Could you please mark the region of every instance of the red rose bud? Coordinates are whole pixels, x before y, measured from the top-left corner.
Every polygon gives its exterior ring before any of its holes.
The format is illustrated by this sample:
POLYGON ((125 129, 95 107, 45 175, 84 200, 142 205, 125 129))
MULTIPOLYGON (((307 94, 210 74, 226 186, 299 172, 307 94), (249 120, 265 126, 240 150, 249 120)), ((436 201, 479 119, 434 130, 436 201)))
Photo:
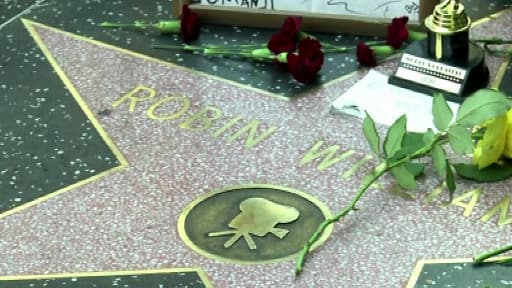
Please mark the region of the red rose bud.
POLYGON ((403 43, 408 40, 409 36, 409 32, 406 26, 408 19, 407 15, 402 17, 392 19, 392 23, 388 27, 388 31, 386 39, 386 44, 390 45, 395 49, 400 49, 403 43))
POLYGON ((377 56, 385 57, 393 54, 395 51, 393 47, 389 45, 369 46, 363 43, 358 43, 356 52, 357 58, 360 65, 369 67, 373 67, 377 65, 377 56))
POLYGON ((274 54, 278 54, 284 52, 292 52, 296 49, 296 45, 294 37, 289 37, 291 36, 281 33, 275 33, 271 38, 267 45, 268 49, 274 53, 274 54))
POLYGON ((199 19, 199 15, 190 10, 190 8, 185 4, 182 8, 181 20, 180 25, 180 33, 184 41, 192 41, 197 39, 199 35, 200 27, 199 19))
POLYGON ((296 34, 300 32, 302 23, 302 18, 300 17, 287 17, 284 22, 280 29, 280 32, 291 35, 295 36, 296 34))
POLYGON ((315 39, 307 38, 299 42, 298 53, 299 54, 289 53, 287 55, 288 70, 293 76, 296 80, 302 83, 308 83, 313 81, 323 65, 324 55, 321 49, 321 45, 319 41, 315 39))
POLYGON ((301 17, 287 17, 285 21, 281 27, 279 32, 273 35, 268 43, 267 47, 275 54, 279 54, 285 52, 291 52, 295 51, 296 47, 296 42, 301 29, 302 19, 301 17))
POLYGON ((357 60, 361 66, 373 67, 377 65, 377 60, 375 55, 373 51, 370 47, 363 43, 358 43, 356 53, 357 56, 357 60))

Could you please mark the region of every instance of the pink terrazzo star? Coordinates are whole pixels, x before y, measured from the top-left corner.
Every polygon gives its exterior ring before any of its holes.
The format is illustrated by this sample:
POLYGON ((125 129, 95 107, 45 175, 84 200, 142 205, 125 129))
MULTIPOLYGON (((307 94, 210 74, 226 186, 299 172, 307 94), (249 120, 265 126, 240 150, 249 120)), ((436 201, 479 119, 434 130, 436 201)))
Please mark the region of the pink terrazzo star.
MULTIPOLYGON (((225 186, 252 183, 267 183, 290 187, 309 193, 327 205, 332 212, 339 211, 351 199, 361 178, 373 162, 366 163, 352 175, 342 176, 369 152, 360 128, 360 120, 346 116, 332 116, 328 110, 329 104, 360 77, 336 83, 299 98, 286 101, 183 68, 128 54, 43 27, 37 27, 36 31, 92 111, 113 110, 110 114, 96 117, 129 162, 129 167, 22 212, 0 221, 0 274, 29 274, 182 267, 202 267, 215 287, 399 287, 406 282, 417 260, 424 258, 468 256, 471 251, 482 250, 507 241, 509 237, 493 223, 479 223, 477 212, 469 218, 463 217, 460 207, 442 208, 438 205, 427 205, 420 200, 406 201, 383 190, 373 190, 365 196, 357 212, 335 228, 331 238, 310 257, 302 277, 293 277, 294 261, 273 264, 241 265, 220 262, 197 254, 183 243, 177 232, 177 220, 185 206, 200 195, 225 186), (355 150, 354 154, 324 170, 318 170, 319 159, 300 165, 302 156, 319 141, 324 141, 323 147, 340 145, 339 151, 355 150), (271 134, 260 141, 246 142, 248 132, 235 138, 237 130, 252 121, 258 121, 259 127, 255 137, 272 129, 271 134), (130 101, 118 100, 138 86, 145 87, 138 96, 156 94, 150 99, 135 103, 130 112, 130 101), (204 122, 190 120, 206 109, 210 118, 216 118, 207 129, 204 122)), ((507 191, 505 182, 486 188, 501 196, 507 191)), ((436 185, 434 177, 421 184, 423 194, 436 185)), ((487 198, 475 209, 481 212, 495 200, 487 198)), ((384 187, 390 187, 390 178, 383 180, 384 187)), ((385 70, 393 71, 392 63, 385 70)))

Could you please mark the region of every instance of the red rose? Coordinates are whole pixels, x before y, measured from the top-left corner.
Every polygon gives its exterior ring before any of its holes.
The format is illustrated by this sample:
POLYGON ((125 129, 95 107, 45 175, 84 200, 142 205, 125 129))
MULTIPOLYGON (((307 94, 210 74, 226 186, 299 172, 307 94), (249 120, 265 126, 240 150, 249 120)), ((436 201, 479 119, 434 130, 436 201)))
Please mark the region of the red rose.
POLYGON ((283 33, 295 36, 300 32, 302 23, 302 18, 300 17, 287 17, 284 22, 280 29, 280 32, 283 33))
POLYGON ((308 83, 313 81, 320 70, 323 63, 324 55, 321 49, 321 45, 319 41, 315 39, 310 38, 306 38, 299 42, 298 50, 298 54, 292 53, 288 53, 287 57, 288 69, 293 76, 296 80, 302 83, 308 83))
POLYGON ((281 27, 279 32, 273 35, 267 45, 268 49, 272 51, 275 55, 283 52, 291 52, 295 51, 296 47, 296 41, 298 32, 299 33, 301 28, 302 18, 298 17, 287 17, 285 21, 281 27))
POLYGON ((184 41, 192 41, 197 39, 199 35, 200 26, 199 21, 199 16, 195 13, 191 11, 189 7, 185 4, 182 8, 181 20, 180 25, 180 33, 184 41))
POLYGON ((377 61, 374 52, 370 47, 363 43, 359 43, 357 46, 356 55, 357 53, 357 59, 360 64, 364 66, 373 67, 377 65, 377 61))
POLYGON ((280 33, 275 33, 271 38, 267 45, 268 49, 274 53, 274 54, 278 54, 284 52, 292 52, 296 49, 296 45, 294 37, 291 37, 288 35, 280 33))
POLYGON ((386 44, 390 45, 395 49, 400 49, 403 43, 408 40, 409 34, 408 30, 406 26, 408 19, 407 15, 402 17, 392 19, 392 23, 388 27, 388 31, 386 40, 386 44))

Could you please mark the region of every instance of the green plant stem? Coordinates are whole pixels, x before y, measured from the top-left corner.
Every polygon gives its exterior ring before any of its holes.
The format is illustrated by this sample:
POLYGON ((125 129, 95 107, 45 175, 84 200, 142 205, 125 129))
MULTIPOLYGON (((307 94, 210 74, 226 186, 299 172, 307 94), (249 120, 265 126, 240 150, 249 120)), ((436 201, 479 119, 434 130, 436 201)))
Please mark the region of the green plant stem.
POLYGON ((106 28, 128 28, 126 27, 134 28, 138 28, 145 29, 153 26, 155 24, 138 22, 132 23, 117 23, 107 22, 104 22, 99 24, 99 26, 106 28))
POLYGON ((250 51, 227 50, 214 48, 207 48, 199 46, 185 45, 152 45, 151 47, 154 49, 162 49, 175 50, 194 51, 201 52, 204 56, 217 55, 233 56, 248 57, 252 56, 250 51))
POLYGON ((224 49, 224 47, 207 48, 212 46, 206 46, 180 45, 152 45, 151 47, 154 49, 180 50, 189 51, 195 51, 202 52, 202 54, 206 56, 213 55, 224 55, 228 56, 229 55, 233 56, 250 57, 251 55, 251 50, 243 49, 234 49, 230 48, 224 49))
POLYGON ((492 55, 500 57, 504 57, 511 56, 512 54, 512 48, 506 49, 492 49, 488 46, 495 45, 499 45, 512 44, 512 40, 505 40, 498 38, 492 38, 488 39, 471 39, 472 42, 479 43, 484 45, 484 47, 489 54, 492 55))
POLYGON ((250 51, 244 52, 246 51, 236 51, 226 50, 208 49, 204 49, 203 51, 203 55, 208 56, 220 55, 223 56, 232 56, 247 57, 251 57, 251 53, 250 51))
POLYGON ((490 48, 486 45, 484 45, 485 48, 489 55, 491 55, 499 57, 508 57, 512 56, 512 48, 502 50, 496 49, 492 49, 490 48))
MULTIPOLYGON (((340 46, 328 43, 322 42, 321 43, 324 53, 345 53, 350 52, 356 50, 356 46, 355 45, 351 46, 340 46)), ((369 41, 365 42, 366 45, 371 46, 379 45, 383 45, 387 42, 383 40, 378 40, 380 41, 369 41)))
MULTIPOLYGON (((219 55, 249 57, 253 58, 251 52, 258 49, 265 49, 268 44, 244 44, 235 46, 217 45, 206 45, 202 46, 184 45, 152 45, 152 49, 166 49, 173 50, 196 51, 203 52, 204 55, 219 55)), ((356 46, 339 46, 327 43, 322 43, 324 53, 349 53, 356 50, 356 46)), ((145 28, 153 26, 153 24, 148 24, 142 23, 136 24, 121 24, 105 22, 99 25, 103 27, 108 27, 112 28, 117 27, 132 27, 145 28)), ((386 41, 369 41, 364 43, 371 46, 384 44, 386 41)), ((275 59, 268 57, 259 60, 273 61, 275 59)))
POLYGON ((473 263, 477 264, 481 263, 485 260, 489 258, 503 253, 508 251, 512 250, 512 245, 508 245, 500 248, 485 252, 481 254, 477 255, 473 257, 473 263))
POLYGON ((311 248, 321 236, 327 227, 343 218, 350 212, 356 210, 355 206, 360 199, 371 185, 383 175, 393 168, 408 162, 411 160, 425 156, 432 148, 436 143, 446 141, 444 134, 440 133, 435 136, 430 143, 422 147, 410 154, 391 163, 388 163, 388 160, 380 163, 369 176, 369 178, 364 178, 363 182, 352 201, 340 212, 332 217, 327 219, 322 222, 307 242, 303 247, 298 257, 295 271, 295 275, 299 275, 301 272, 307 256, 311 248))
POLYGON ((176 50, 195 51, 203 51, 204 49, 203 47, 188 45, 152 45, 151 48, 154 49, 159 49, 176 50))
POLYGON ((127 27, 131 27, 135 26, 133 24, 115 23, 108 22, 104 22, 99 25, 100 27, 109 28, 120 28, 127 27))
POLYGON ((508 44, 512 44, 512 40, 505 40, 498 38, 492 38, 490 39, 471 39, 471 41, 484 44, 485 45, 499 45, 508 44))
MULTIPOLYGON (((363 42, 368 46, 381 45, 385 45, 386 43, 386 41, 384 40, 377 40, 375 41, 371 41, 363 42)), ((340 46, 324 42, 321 42, 321 44, 323 47, 334 48, 338 48, 347 47, 345 46, 340 46)), ((355 46, 354 44, 353 46, 355 46)))
POLYGON ((363 184, 359 189, 356 195, 348 206, 339 213, 333 217, 323 221, 311 237, 304 246, 298 258, 296 266, 295 274, 298 275, 301 273, 306 257, 310 250, 312 246, 321 236, 327 227, 333 223, 339 221, 343 217, 347 215, 350 211, 355 210, 355 206, 359 200, 370 186, 380 177, 387 171, 387 166, 385 162, 383 162, 374 169, 374 174, 366 181, 363 184), (383 169, 377 169, 382 166, 386 167, 383 169))
POLYGON ((324 48, 322 49, 324 53, 346 53, 352 51, 356 49, 355 47, 327 47, 329 48, 324 48))
POLYGON ((238 50, 236 51, 242 50, 246 50, 248 51, 256 49, 265 48, 267 47, 267 44, 243 44, 234 46, 218 45, 205 45, 204 48, 213 49, 232 50, 238 50))

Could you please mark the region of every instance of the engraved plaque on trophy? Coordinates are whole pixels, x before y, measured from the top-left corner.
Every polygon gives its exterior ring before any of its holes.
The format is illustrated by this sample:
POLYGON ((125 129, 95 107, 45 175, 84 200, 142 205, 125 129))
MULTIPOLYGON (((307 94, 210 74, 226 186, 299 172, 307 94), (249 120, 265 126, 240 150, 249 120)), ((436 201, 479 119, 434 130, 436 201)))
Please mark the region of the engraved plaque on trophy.
POLYGON ((389 77, 389 83, 406 88, 430 94, 434 92, 443 92, 448 100, 462 102, 467 95, 488 85, 489 72, 484 60, 484 50, 479 46, 469 41, 469 30, 472 22, 465 12, 464 6, 457 0, 446 0, 436 6, 432 15, 428 16, 424 22, 427 29, 427 39, 417 41, 408 46, 404 51, 398 67, 393 76, 389 77))

